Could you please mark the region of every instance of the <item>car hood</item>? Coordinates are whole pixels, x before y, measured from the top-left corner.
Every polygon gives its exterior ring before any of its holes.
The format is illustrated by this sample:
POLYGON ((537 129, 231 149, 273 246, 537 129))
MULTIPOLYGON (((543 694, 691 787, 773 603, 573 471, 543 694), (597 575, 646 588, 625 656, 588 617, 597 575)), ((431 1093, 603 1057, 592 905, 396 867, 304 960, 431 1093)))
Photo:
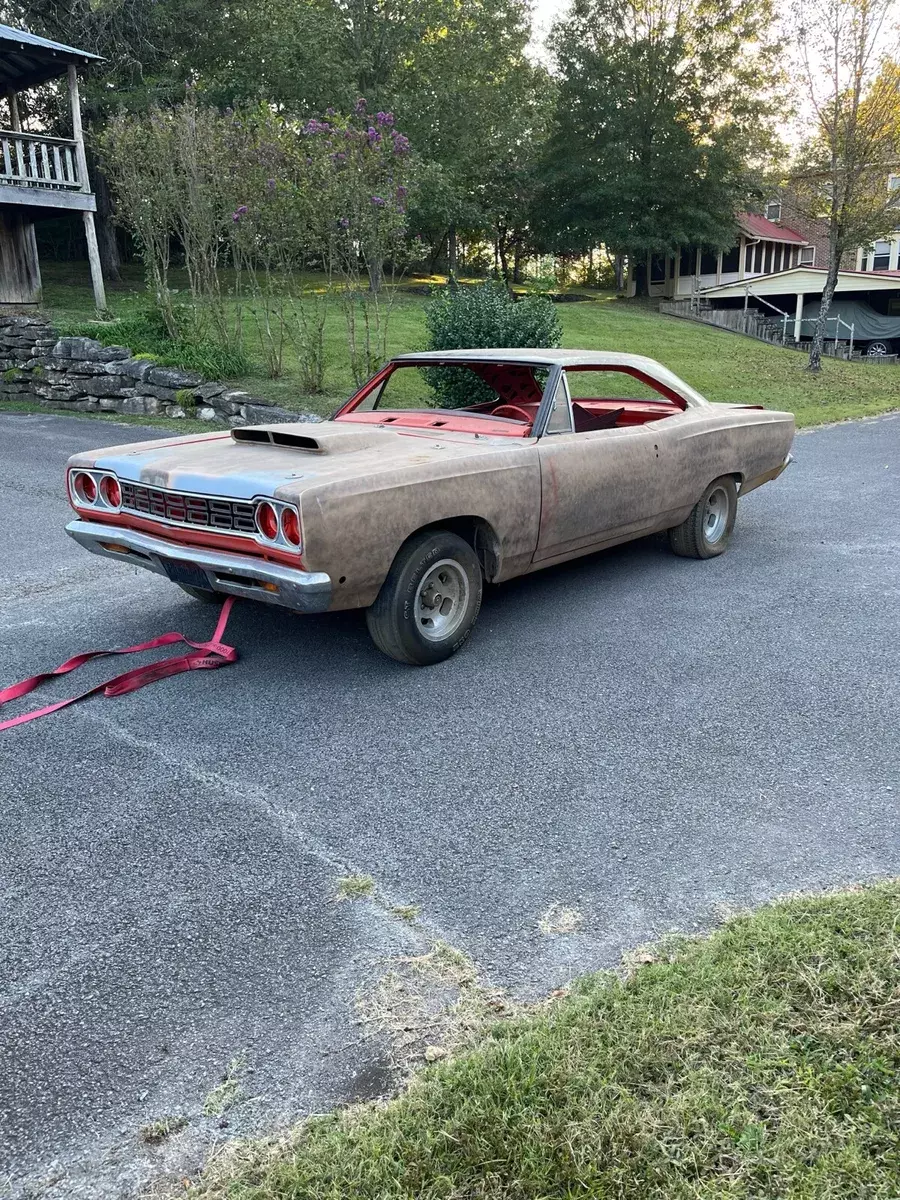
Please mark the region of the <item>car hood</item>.
POLYGON ((362 480, 433 465, 434 473, 458 472, 461 460, 520 450, 532 439, 443 432, 436 436, 433 430, 399 430, 330 421, 318 423, 293 423, 244 427, 223 433, 113 447, 74 456, 69 465, 75 467, 93 467, 114 472, 119 478, 150 486, 191 493, 249 499, 263 494, 288 500, 314 485, 357 477, 362 480))

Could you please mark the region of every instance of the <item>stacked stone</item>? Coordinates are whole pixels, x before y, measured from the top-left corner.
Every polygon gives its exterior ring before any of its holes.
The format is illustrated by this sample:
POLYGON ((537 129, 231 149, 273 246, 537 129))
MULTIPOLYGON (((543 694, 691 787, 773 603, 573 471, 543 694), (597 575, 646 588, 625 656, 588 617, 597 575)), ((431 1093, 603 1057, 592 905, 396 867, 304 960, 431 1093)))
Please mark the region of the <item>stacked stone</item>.
POLYGON ((273 402, 215 382, 206 382, 195 372, 157 365, 152 359, 133 355, 126 346, 105 346, 90 337, 57 337, 49 324, 33 317, 0 317, 0 399, 37 399, 48 407, 62 410, 99 411, 180 418, 189 416, 236 426, 254 423, 319 420, 315 415, 293 413, 275 406, 273 402))
POLYGON ((32 399, 35 376, 40 373, 44 359, 56 340, 55 333, 45 320, 26 316, 0 316, 0 400, 32 399))

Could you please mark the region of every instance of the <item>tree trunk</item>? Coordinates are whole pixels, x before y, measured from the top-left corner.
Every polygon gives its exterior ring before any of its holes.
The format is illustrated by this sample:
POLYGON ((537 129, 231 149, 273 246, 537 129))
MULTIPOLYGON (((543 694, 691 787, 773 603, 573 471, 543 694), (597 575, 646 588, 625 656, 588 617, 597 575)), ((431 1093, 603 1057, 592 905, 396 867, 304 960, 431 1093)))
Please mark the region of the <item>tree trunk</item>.
POLYGON ((829 261, 827 274, 809 356, 808 369, 813 372, 818 372, 821 367, 821 359, 825 338, 826 322, 837 282, 842 249, 834 235, 829 238, 829 261))
POLYGON ((616 253, 614 260, 614 268, 616 289, 617 293, 623 293, 625 290, 626 277, 625 262, 625 256, 621 253, 616 253))
POLYGON ((513 265, 513 282, 517 284, 521 282, 521 273, 522 251, 521 245, 517 243, 514 250, 513 265))
POLYGON ((439 242, 435 244, 429 263, 429 274, 433 275, 447 239, 447 235, 443 235, 439 242))
POLYGON ((103 274, 107 281, 118 283, 121 279, 121 257, 114 219, 114 205, 107 178, 100 167, 97 158, 91 151, 91 132, 89 128, 85 146, 85 151, 89 176, 97 205, 95 224, 98 247, 103 274))
POLYGON ((455 277, 457 273, 458 247, 457 242, 457 234, 455 225, 451 225, 449 229, 447 237, 448 245, 448 273, 451 277, 455 277))

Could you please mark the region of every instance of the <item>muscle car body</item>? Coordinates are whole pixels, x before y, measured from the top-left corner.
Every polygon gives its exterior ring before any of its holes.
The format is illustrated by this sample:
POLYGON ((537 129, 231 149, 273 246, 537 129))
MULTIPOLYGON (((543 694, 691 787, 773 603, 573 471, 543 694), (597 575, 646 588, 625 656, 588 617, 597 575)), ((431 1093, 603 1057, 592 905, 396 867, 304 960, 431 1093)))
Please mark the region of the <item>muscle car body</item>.
MULTIPOLYGON (((391 582, 394 607, 403 603, 396 577, 405 548, 427 542, 428 532, 452 535, 468 545, 485 581, 498 582, 657 531, 683 529, 694 513, 698 530, 713 530, 712 517, 695 511, 712 483, 725 481, 705 504, 719 504, 722 547, 734 520, 732 495, 742 495, 780 474, 789 461, 795 421, 790 413, 709 402, 661 365, 643 356, 579 351, 497 349, 405 355, 393 360, 340 408, 329 422, 255 426, 109 448, 76 455, 68 463, 68 493, 77 516, 66 529, 86 549, 159 572, 199 595, 231 594, 310 612, 373 607, 391 582), (432 397, 413 407, 402 389, 412 370, 417 379, 472 377, 474 403, 452 408, 436 407, 432 397)), ((437 574, 413 596, 423 628, 434 635, 421 602, 431 600, 438 624, 441 608, 480 603, 481 585, 464 562, 445 595, 437 574)), ((696 558, 719 551, 713 539, 696 558)))

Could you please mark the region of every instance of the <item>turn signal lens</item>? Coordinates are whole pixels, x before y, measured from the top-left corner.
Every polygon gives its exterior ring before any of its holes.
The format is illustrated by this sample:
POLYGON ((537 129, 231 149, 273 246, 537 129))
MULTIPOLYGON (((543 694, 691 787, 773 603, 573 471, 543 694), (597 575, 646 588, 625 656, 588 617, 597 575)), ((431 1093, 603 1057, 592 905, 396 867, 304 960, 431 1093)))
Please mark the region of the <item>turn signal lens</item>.
POLYGON ((74 489, 78 498, 89 504, 94 504, 97 497, 97 489, 95 481, 91 476, 84 472, 80 472, 75 475, 74 482, 74 489))
POLYGON ((118 508, 121 504, 121 489, 117 480, 112 476, 104 476, 101 480, 100 487, 100 491, 103 498, 111 507, 118 508))
POLYGON ((258 528, 265 538, 272 541, 276 540, 278 532, 278 518, 273 506, 266 502, 262 502, 257 508, 256 513, 256 520, 258 528))
POLYGON ((296 547, 300 547, 301 539, 298 516, 294 510, 286 507, 282 512, 282 531, 286 540, 296 547))

